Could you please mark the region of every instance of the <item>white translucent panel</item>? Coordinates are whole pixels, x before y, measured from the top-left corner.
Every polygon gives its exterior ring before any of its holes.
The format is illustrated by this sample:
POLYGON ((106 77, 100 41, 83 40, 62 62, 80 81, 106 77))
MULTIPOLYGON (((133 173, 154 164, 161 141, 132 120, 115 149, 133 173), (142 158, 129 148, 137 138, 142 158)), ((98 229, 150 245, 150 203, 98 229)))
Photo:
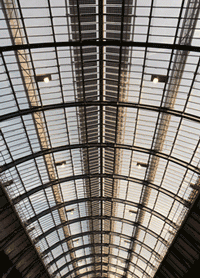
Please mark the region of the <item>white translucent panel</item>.
POLYGON ((19 214, 24 221, 34 216, 35 214, 31 205, 29 199, 24 199, 24 200, 17 204, 16 204, 15 208, 16 206, 16 208, 19 212, 19 214), (26 218, 25 216, 26 214, 26 218))
POLYGON ((57 265, 60 267, 63 266, 66 262, 64 258, 61 258, 61 259, 57 261, 57 265))
POLYGON ((157 238, 149 234, 146 234, 145 238, 144 243, 150 247, 150 248, 154 249, 157 239, 157 238))
POLYGON ((64 234, 63 229, 59 229, 58 232, 60 239, 61 240, 63 240, 65 238, 64 234))
POLYGON ((138 259, 137 263, 137 267, 138 265, 141 269, 145 269, 146 267, 146 265, 142 260, 138 259))
POLYGON ((123 180, 120 180, 119 183, 120 184, 118 192, 118 196, 123 199, 124 198, 125 198, 127 187, 127 181, 123 180))
POLYGON ((173 205, 171 212, 169 216, 169 218, 173 220, 174 223, 177 223, 178 226, 182 220, 181 212, 183 211, 183 205, 182 205, 177 202, 176 201, 173 205))
POLYGON ((58 242, 59 242, 59 238, 57 232, 54 232, 46 236, 46 240, 47 240, 49 246, 51 246, 58 242))
MULTIPOLYGON (((198 167, 195 172, 193 166, 199 167, 200 155, 198 118, 200 105, 199 90, 200 78, 198 66, 199 54, 193 52, 183 53, 177 50, 145 47, 131 47, 126 49, 127 59, 125 64, 121 58, 121 68, 118 68, 120 48, 107 46, 103 47, 103 82, 101 82, 100 47, 82 47, 81 57, 78 48, 60 46, 53 47, 2 52, 1 63, 1 86, 0 107, 1 115, 12 117, 14 111, 18 113, 10 119, 1 121, 0 148, 0 164, 9 168, 3 175, 3 183, 13 179, 13 184, 6 188, 10 199, 21 200, 15 207, 23 223, 32 218, 34 222, 28 224, 27 230, 33 228, 30 234, 31 240, 41 235, 42 239, 37 243, 38 253, 63 240, 62 246, 58 246, 48 253, 48 261, 69 251, 63 228, 55 228, 62 223, 67 226, 74 248, 94 243, 98 244, 93 248, 76 249, 75 254, 77 258, 99 252, 114 254, 118 258, 129 259, 128 250, 133 247, 134 253, 132 260, 137 267, 131 266, 132 274, 119 268, 103 266, 103 270, 110 270, 119 275, 130 277, 145 277, 146 273, 153 277, 153 272, 144 259, 158 267, 160 258, 159 254, 165 254, 167 249, 162 242, 162 238, 170 245, 176 232, 174 224, 180 225, 188 209, 183 206, 185 200, 193 199, 195 195, 189 184, 198 182, 198 167), (95 101, 111 96, 116 103, 84 107, 93 94, 95 101), (169 76, 167 82, 152 83, 152 74, 169 76), (36 81, 37 74, 51 74, 50 83, 36 81), (38 105, 40 111, 21 116, 21 111, 31 108, 35 112, 38 105), (182 72, 178 60, 188 55, 182 72), (149 185, 149 201, 143 202, 149 185), (170 104, 167 95, 172 93, 174 102, 170 104), (60 161, 65 161, 64 168, 55 164, 60 161), (59 192, 56 197, 55 186, 51 184, 54 180, 59 192), (181 79, 171 78, 178 75, 176 71, 181 72, 181 79), (118 107, 118 101, 130 107, 118 107), (91 63, 94 58, 94 65, 88 68, 87 63, 91 63), (138 167, 137 163, 144 163, 145 167, 138 167), (60 213, 54 206, 61 205, 60 213), (115 143, 124 147, 115 149, 115 143), (97 246, 101 243, 109 244, 102 247, 97 246), (93 220, 87 220, 87 216, 93 216, 93 220), (137 236, 134 242, 129 238, 137 236), (103 160, 101 160, 101 148, 103 152, 103 160), (90 234, 91 229, 98 233, 90 234), (85 72, 86 68, 94 73, 85 72), (79 222, 79 216, 85 220, 79 222), (173 82, 178 82, 175 89, 173 82), (44 150, 48 155, 41 155, 44 150), (10 168, 9 163, 15 161, 10 168), (81 174, 87 178, 82 180, 81 174), (90 203, 90 197, 95 198, 90 203), (100 231, 106 232, 101 236, 100 231), (134 225, 138 221, 140 226, 134 225), (94 143, 91 149, 89 144, 94 143), (102 220, 96 217, 103 216, 102 220), (66 211, 73 209, 72 213, 66 211), (159 145, 160 138, 163 142, 159 145), (42 236, 46 232, 46 238, 42 236)), ((81 25, 81 39, 91 35, 99 37, 99 19, 98 14, 93 22, 81 12, 88 13, 93 6, 94 14, 99 12, 98 1, 80 3, 80 19, 73 13, 68 1, 44 0, 28 1, 15 1, 15 13, 20 30, 17 35, 17 39, 10 37, 15 28, 8 30, 2 9, 0 10, 1 20, 0 36, 2 45, 74 41, 80 38, 74 27, 79 25, 77 20, 86 20, 81 25)), ((186 0, 181 14, 182 1, 155 0, 153 4, 151 0, 132 1, 129 8, 131 17, 126 29, 126 39, 134 42, 179 44, 181 32, 186 12, 186 0)), ((107 39, 120 38, 122 3, 112 4, 108 1, 104 1, 104 14, 110 10, 119 12, 118 23, 116 15, 104 15, 103 37, 107 39)), ((86 275, 86 271, 91 271, 95 268, 84 266, 93 262, 103 262, 125 267, 125 263, 115 258, 97 257, 85 259, 80 273, 89 278, 95 274, 86 275)), ((198 18, 191 45, 199 45, 199 36, 200 22, 198 18)), ((62 258, 49 269, 53 272, 65 264, 66 259, 62 258)), ((58 273, 57 277, 64 276, 75 267, 71 264, 58 273)), ((96 274, 100 275, 101 266, 96 264, 96 274)), ((65 257, 69 263, 71 259, 69 254, 65 257)), ((69 278, 75 277, 76 273, 72 272, 69 278)), ((108 277, 116 277, 111 273, 107 273, 108 277)))
MULTIPOLYGON (((141 196, 142 184, 137 183, 129 182, 128 190, 127 199, 135 203, 138 203, 140 199, 141 196)), ((136 210, 134 207, 132 210, 136 210)))
POLYGON ((164 195, 166 194, 159 193, 156 203, 155 208, 155 210, 161 213, 166 217, 167 217, 171 206, 172 206, 173 200, 173 199, 168 196, 164 195))
POLYGON ((151 255, 151 253, 147 250, 145 248, 141 248, 140 255, 141 253, 141 256, 147 260, 149 260, 149 259, 151 255))
POLYGON ((146 235, 145 231, 140 229, 140 231, 138 239, 139 239, 142 243, 145 237, 145 233, 146 235))
POLYGON ((123 211, 125 206, 123 205, 125 204, 120 203, 116 203, 116 215, 115 213, 116 217, 121 217, 119 218, 123 217, 123 211))
POLYGON ((30 201, 34 209, 36 214, 37 214, 43 211, 44 210, 49 208, 44 191, 40 191, 30 196, 30 201))
POLYGON ((125 223, 123 225, 122 233, 126 235, 131 236, 133 232, 133 226, 125 223))
POLYGON ((128 255, 127 251, 121 250, 119 252, 119 256, 125 259, 126 259, 128 255))
POLYGON ((39 219, 39 222, 44 232, 48 230, 49 230, 49 229, 54 227, 54 224, 51 214, 48 214, 44 216, 39 219))
POLYGON ((164 221, 163 221, 157 217, 153 216, 151 218, 150 224, 149 226, 151 230, 158 234, 160 233, 163 227, 164 223, 164 221))
POLYGON ((70 224, 69 226, 73 234, 77 234, 81 232, 81 230, 80 223, 73 223, 75 224, 70 224))

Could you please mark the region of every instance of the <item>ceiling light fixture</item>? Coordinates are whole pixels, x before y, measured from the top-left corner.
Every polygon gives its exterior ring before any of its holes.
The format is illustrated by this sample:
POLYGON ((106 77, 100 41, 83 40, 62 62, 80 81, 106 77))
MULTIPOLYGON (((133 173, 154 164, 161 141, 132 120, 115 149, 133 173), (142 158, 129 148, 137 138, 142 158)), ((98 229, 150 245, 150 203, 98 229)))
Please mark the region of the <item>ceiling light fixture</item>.
POLYGON ((56 162, 55 164, 57 167, 60 166, 63 168, 66 166, 66 161, 58 161, 60 162, 56 162))
POLYGON ((129 210, 129 213, 131 217, 133 214, 137 214, 137 211, 131 210, 129 210))
POLYGON ((148 166, 148 164, 147 163, 137 162, 137 166, 140 170, 143 166, 143 168, 147 168, 148 166))
POLYGON ((190 183, 190 185, 189 185, 192 189, 197 190, 199 190, 200 189, 200 185, 198 184, 190 183))
POLYGON ((74 213, 74 208, 70 209, 64 211, 67 213, 71 213, 72 216, 74 213))
POLYGON ((126 245, 130 243, 130 242, 126 240, 124 240, 125 246, 128 246, 126 245))
POLYGON ((49 78, 50 77, 46 77, 42 80, 46 83, 48 83, 50 81, 49 78))
POLYGON ((72 241, 78 245, 79 241, 79 240, 80 239, 76 239, 72 241))
POLYGON ((30 228, 26 231, 29 233, 33 231, 34 229, 35 231, 35 227, 34 226, 30 228))
POLYGON ((13 180, 9 180, 11 181, 7 181, 3 183, 0 184, 4 187, 7 187, 13 184, 14 183, 13 180))
POLYGON ((155 84, 159 82, 159 80, 156 76, 155 78, 154 76, 153 83, 155 83, 155 84))
POLYGON ((51 75, 52 74, 46 74, 42 75, 37 75, 36 77, 36 81, 39 82, 43 82, 47 83, 52 80, 51 75))
POLYGON ((159 83, 157 82, 162 83, 167 83, 168 79, 168 77, 164 75, 151 75, 151 81, 155 84, 159 83))

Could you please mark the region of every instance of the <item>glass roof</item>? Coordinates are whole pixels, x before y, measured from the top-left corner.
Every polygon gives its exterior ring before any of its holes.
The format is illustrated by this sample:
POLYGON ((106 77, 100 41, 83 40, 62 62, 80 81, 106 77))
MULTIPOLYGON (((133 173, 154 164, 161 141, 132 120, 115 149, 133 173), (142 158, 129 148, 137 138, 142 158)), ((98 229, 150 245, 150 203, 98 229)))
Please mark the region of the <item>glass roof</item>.
POLYGON ((110 277, 132 277, 136 278, 153 277, 194 199, 199 186, 200 160, 199 134, 200 126, 200 96, 199 52, 194 49, 200 42, 199 1, 132 0, 2 0, 0 7, 0 48, 1 52, 0 79, 1 92, 0 99, 0 162, 1 180, 31 239, 51 275, 57 277, 110 277), (193 47, 193 51, 188 51, 186 47, 193 47))

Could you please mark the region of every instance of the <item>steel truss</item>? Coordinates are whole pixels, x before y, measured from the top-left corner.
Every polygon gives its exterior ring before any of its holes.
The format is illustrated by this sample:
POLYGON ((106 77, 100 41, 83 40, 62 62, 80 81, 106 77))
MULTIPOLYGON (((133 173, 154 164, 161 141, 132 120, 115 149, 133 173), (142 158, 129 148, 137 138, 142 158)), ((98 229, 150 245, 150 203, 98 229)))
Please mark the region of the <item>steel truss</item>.
POLYGON ((31 50, 32 49, 55 47, 68 47, 72 46, 73 47, 94 46, 109 46, 130 47, 135 47, 148 48, 165 49, 178 50, 187 51, 200 52, 200 47, 196 46, 189 45, 175 44, 157 43, 149 42, 140 42, 126 41, 122 41, 105 39, 102 41, 95 40, 73 41, 56 42, 44 43, 37 43, 18 45, 11 45, 0 47, 0 53, 11 51, 15 51, 20 50, 27 49, 31 50))
POLYGON ((124 102, 116 101, 118 102, 107 101, 103 100, 105 101, 97 101, 79 102, 66 102, 52 105, 34 106, 28 109, 21 109, 15 112, 11 112, 11 113, 0 116, 0 122, 6 121, 14 118, 32 114, 39 112, 43 112, 51 110, 64 109, 71 108, 76 107, 74 108, 81 107, 94 107, 98 106, 113 107, 118 107, 127 108, 138 109, 157 112, 159 113, 163 113, 196 122, 200 122, 200 118, 199 116, 184 112, 164 107, 148 105, 139 103, 132 103, 124 102))
POLYGON ((2 173, 10 169, 15 166, 28 161, 35 158, 49 154, 66 150, 79 149, 100 148, 98 149, 105 148, 115 148, 145 153, 156 156, 162 159, 173 162, 174 163, 181 166, 198 174, 200 173, 200 169, 198 167, 194 166, 193 165, 175 157, 171 156, 170 157, 166 154, 161 152, 157 152, 156 150, 135 146, 123 145, 115 143, 90 143, 86 144, 82 144, 68 145, 52 148, 37 152, 15 160, 0 167, 0 173, 2 173))

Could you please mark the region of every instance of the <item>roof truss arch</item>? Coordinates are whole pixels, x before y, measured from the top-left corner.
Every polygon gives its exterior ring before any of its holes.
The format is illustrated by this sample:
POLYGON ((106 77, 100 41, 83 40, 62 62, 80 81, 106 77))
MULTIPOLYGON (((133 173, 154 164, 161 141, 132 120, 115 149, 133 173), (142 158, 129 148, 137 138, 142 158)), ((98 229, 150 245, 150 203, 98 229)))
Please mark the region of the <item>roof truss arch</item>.
MULTIPOLYGON (((94 265, 94 263, 90 263, 82 266, 77 267, 78 270, 80 270, 94 265)), ((124 270, 124 268, 119 265, 117 265, 110 263, 110 266, 120 270, 124 270)), ((143 272, 143 269, 140 267, 136 265, 134 265, 135 268, 142 272, 143 272)), ((71 271, 65 275, 66 278, 70 276, 73 272, 74 274, 74 270, 71 271)), ((129 271, 127 272, 134 277, 136 275, 133 272, 129 271)), ((100 263, 95 263, 95 266, 99 266, 101 265, 101 261, 100 263)), ((103 263, 102 262, 103 266, 107 266, 109 264, 104 262, 103 263)), ((145 272, 144 272, 146 276, 147 277, 151 277, 145 272)), ((121 276, 120 273, 119 276, 121 276)))
MULTIPOLYGON (((136 226, 150 235, 157 238, 160 242, 167 246, 168 246, 169 243, 163 238, 161 237, 153 231, 144 227, 136 222, 124 219, 123 221, 120 217, 98 216, 93 216, 89 217, 76 218, 73 220, 69 220, 64 223, 60 224, 53 228, 48 230, 43 234, 42 235, 35 238, 36 243, 56 230, 61 228, 66 225, 70 225, 71 224, 88 220, 100 219, 106 220, 106 219, 120 222, 125 223, 132 225, 136 227, 136 226)), ((67 238, 66 240, 71 240, 75 239, 80 236, 79 234, 77 237, 75 233, 74 237, 67 238)), ((123 233, 122 236, 124 236, 123 233)))
MULTIPOLYGON (((98 174, 93 174, 87 175, 89 174, 83 175, 65 177, 61 179, 55 180, 33 189, 13 199, 13 204, 16 204, 20 202, 24 199, 44 189, 52 186, 55 184, 61 184, 65 182, 72 181, 96 178, 98 178, 102 176, 103 178, 107 178, 115 180, 122 180, 139 183, 140 184, 145 184, 151 188, 158 191, 158 190, 164 194, 187 206, 189 206, 189 202, 180 197, 166 189, 161 189, 155 184, 151 183, 147 183, 146 181, 132 177, 128 176, 118 175, 101 174, 97 173, 98 174)), ((70 204, 74 203, 71 200, 69 204, 70 204)), ((46 212, 41 212, 41 216, 42 215, 46 212)), ((63 205, 67 207, 67 204, 63 205)))
POLYGON ((105 100, 103 101, 88 101, 87 103, 79 101, 73 102, 55 103, 57 104, 38 106, 33 106, 27 109, 20 109, 19 111, 13 112, 6 114, 0 116, 0 122, 1 122, 15 118, 24 116, 40 112, 44 112, 52 110, 52 111, 60 109, 74 108, 83 107, 93 107, 100 106, 119 107, 135 109, 139 109, 143 110, 152 111, 160 113, 164 113, 177 117, 189 120, 189 121, 200 122, 200 118, 199 116, 173 109, 158 106, 138 103, 128 102, 114 101, 116 102, 110 101, 109 102, 105 100))
POLYGON ((200 173, 200 169, 197 167, 179 158, 173 157, 175 156, 170 156, 164 153, 159 152, 155 150, 152 150, 147 148, 136 146, 125 145, 121 144, 103 143, 85 143, 87 144, 83 144, 67 145, 54 148, 48 149, 34 153, 30 155, 16 159, 16 160, 9 163, 5 164, 0 167, 0 173, 2 173, 12 168, 13 167, 29 161, 38 157, 43 156, 48 154, 52 154, 56 152, 60 152, 65 150, 84 149, 89 150, 87 149, 94 148, 100 149, 103 148, 109 148, 127 150, 144 153, 151 155, 153 155, 159 158, 172 162, 198 174, 200 173))
POLYGON ((44 0, 28 4, 23 0, 2 0, 0 12, 2 17, 0 31, 1 43, 1 84, 0 121, 2 125, 0 132, 0 146, 2 153, 0 164, 1 181, 13 205, 17 210, 33 245, 37 246, 37 251, 46 263, 52 258, 49 269, 52 273, 52 264, 55 263, 55 273, 63 277, 113 278, 119 276, 124 278, 146 276, 153 277, 154 273, 148 267, 153 265, 157 267, 193 202, 199 188, 199 154, 200 142, 199 138, 200 120, 198 112, 200 103, 198 75, 200 62, 199 55, 200 51, 198 31, 200 4, 198 0, 164 1, 161 7, 156 1, 112 0, 78 0, 54 1, 44 0), (120 249, 127 254, 124 270, 118 263, 117 268, 122 270, 123 274, 112 272, 109 267, 114 265, 113 259, 121 256, 120 249), (86 248, 91 249, 90 263, 81 267, 75 255, 80 251, 82 258, 88 258, 86 248), (113 236, 123 237, 131 242, 129 248, 117 245, 113 236), (87 244, 75 247, 72 240, 87 236, 87 244), (137 209, 134 221, 127 215, 126 207, 137 209), (65 209, 76 205, 75 217, 67 216, 65 209), (65 161, 67 166, 65 171, 58 167, 59 161, 65 161), (61 257, 55 255, 57 246, 61 253, 61 257), (155 247, 152 247, 151 237, 155 238, 155 247), (108 264, 104 262, 104 255, 108 257, 108 264), (137 270, 131 271, 133 265, 137 265, 137 270), (139 259, 143 259, 143 266, 139 265, 139 259), (91 271, 84 269, 90 265, 91 271), (142 163, 145 169, 139 170, 142 163), (103 242, 106 236, 108 243, 103 242), (163 250, 158 244, 164 245, 163 250), (68 263, 66 255, 72 264, 68 263))
MULTIPOLYGON (((116 232, 108 231, 95 231, 91 232, 86 232, 78 234, 73 235, 72 237, 66 240, 66 239, 60 241, 61 244, 67 241, 68 241, 82 237, 91 233, 95 235, 95 234, 97 235, 101 234, 106 235, 112 234, 113 235, 120 236, 128 240, 130 240, 130 244, 133 241, 137 241, 138 243, 143 245, 144 248, 159 258, 160 257, 158 253, 150 247, 144 243, 143 244, 140 240, 136 240, 125 234, 116 232)), ((57 242, 43 252, 42 253, 43 256, 47 255, 50 252, 54 249, 59 246, 59 243, 57 242)), ((86 245, 82 245, 75 248, 74 249, 73 251, 79 250, 85 248, 94 246, 91 244, 84 244, 86 245)), ((128 248, 122 247, 119 248, 129 251, 128 250, 128 248)), ((71 251, 70 249, 69 254, 71 251)), ((101 244, 98 245, 101 246, 101 244)))
MULTIPOLYGON (((78 204, 89 201, 99 201, 100 199, 103 201, 107 201, 119 203, 123 203, 123 204, 138 208, 138 209, 142 209, 147 212, 151 213, 162 220, 167 223, 171 226, 175 228, 177 227, 176 223, 175 223, 167 218, 163 215, 147 207, 138 205, 138 204, 131 201, 126 200, 118 198, 98 197, 92 197, 88 199, 86 198, 81 199, 68 202, 55 206, 54 209, 57 209, 61 207, 65 207, 68 205, 78 204)), ((25 222, 27 223, 31 223, 34 219, 34 221, 38 219, 36 218, 35 218, 30 221, 25 222)), ((47 214, 46 213, 45 211, 45 214, 42 214, 41 217, 47 214)), ((49 213, 49 209, 48 211, 47 213, 49 213)))
MULTIPOLYGON (((88 255, 82 256, 76 259, 76 262, 79 262, 88 258, 90 258, 95 255, 94 254, 90 254, 88 255)), ((56 263, 56 261, 60 260, 62 257, 67 255, 68 253, 69 252, 65 252, 65 253, 60 255, 54 260, 49 263, 49 265, 51 265, 55 263, 56 263)), ((122 257, 111 254, 110 255, 111 257, 117 260, 121 260, 122 262, 126 261, 126 259, 122 257)), ((154 267, 150 262, 140 255, 140 259, 149 265, 153 269, 154 267)), ((103 254, 97 254, 94 256, 101 257, 107 257, 107 255, 103 254)), ((133 266, 134 266, 136 265, 132 262, 129 263, 133 266)), ((68 265, 72 263, 70 262, 66 263, 68 264, 68 265)), ((135 255, 137 255, 136 252, 135 255)))

